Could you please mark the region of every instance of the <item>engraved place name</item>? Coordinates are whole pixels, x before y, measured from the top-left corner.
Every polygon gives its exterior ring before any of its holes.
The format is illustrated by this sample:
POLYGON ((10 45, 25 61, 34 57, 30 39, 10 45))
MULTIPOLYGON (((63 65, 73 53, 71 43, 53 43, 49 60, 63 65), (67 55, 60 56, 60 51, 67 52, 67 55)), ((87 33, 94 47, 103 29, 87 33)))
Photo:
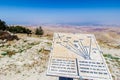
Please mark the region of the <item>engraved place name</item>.
POLYGON ((92 78, 92 76, 97 77, 99 75, 101 75, 101 78, 107 76, 108 76, 108 72, 107 71, 104 63, 102 62, 88 61, 78 61, 79 68, 78 66, 79 70, 79 74, 80 72, 81 76, 86 74, 91 76, 92 78))
POLYGON ((55 73, 59 74, 58 73, 62 74, 73 75, 77 75, 77 73, 76 60, 75 59, 71 60, 63 59, 51 59, 50 72, 55 73))

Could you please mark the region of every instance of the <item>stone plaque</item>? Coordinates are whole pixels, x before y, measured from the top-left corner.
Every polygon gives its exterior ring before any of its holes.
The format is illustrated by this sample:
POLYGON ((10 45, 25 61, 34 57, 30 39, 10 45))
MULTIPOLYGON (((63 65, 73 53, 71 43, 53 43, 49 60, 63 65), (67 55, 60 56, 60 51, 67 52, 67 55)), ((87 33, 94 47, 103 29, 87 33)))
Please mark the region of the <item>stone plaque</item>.
POLYGON ((85 79, 100 80, 112 80, 112 78, 106 63, 104 58, 102 54, 102 52, 96 40, 94 35, 93 34, 89 34, 69 33, 54 33, 52 48, 54 48, 51 51, 49 63, 48 64, 47 75, 56 76, 64 77, 77 78, 85 79))

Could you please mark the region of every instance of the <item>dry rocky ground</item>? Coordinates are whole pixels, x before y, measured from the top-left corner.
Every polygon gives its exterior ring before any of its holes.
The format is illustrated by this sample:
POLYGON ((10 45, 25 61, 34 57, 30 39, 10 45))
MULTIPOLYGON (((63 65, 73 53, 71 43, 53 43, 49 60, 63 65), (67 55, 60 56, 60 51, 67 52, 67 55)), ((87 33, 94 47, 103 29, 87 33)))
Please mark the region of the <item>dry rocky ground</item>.
POLYGON ((4 44, 4 46, 0 47, 0 52, 1 56, 0 61, 0 80, 42 80, 40 79, 45 80, 49 80, 47 79, 42 79, 42 77, 46 76, 45 72, 43 71, 45 71, 47 66, 46 67, 49 58, 49 54, 51 45, 51 40, 49 40, 46 38, 45 37, 39 38, 25 37, 27 38, 23 38, 17 41, 13 41, 12 43, 9 42, 4 44))
POLYGON ((89 27, 81 28, 72 28, 64 27, 66 28, 61 27, 57 28, 53 27, 54 28, 47 28, 45 27, 44 29, 47 36, 48 37, 39 37, 31 36, 33 37, 28 37, 23 34, 20 34, 18 35, 20 39, 18 40, 11 41, 5 42, 4 40, 0 40, 0 80, 58 80, 58 77, 56 77, 46 76, 47 63, 49 58, 50 49, 52 44, 52 40, 51 40, 53 32, 70 32, 89 33, 94 33, 100 46, 103 51, 103 54, 105 58, 109 68, 114 80, 120 80, 120 28, 87 28, 89 27))

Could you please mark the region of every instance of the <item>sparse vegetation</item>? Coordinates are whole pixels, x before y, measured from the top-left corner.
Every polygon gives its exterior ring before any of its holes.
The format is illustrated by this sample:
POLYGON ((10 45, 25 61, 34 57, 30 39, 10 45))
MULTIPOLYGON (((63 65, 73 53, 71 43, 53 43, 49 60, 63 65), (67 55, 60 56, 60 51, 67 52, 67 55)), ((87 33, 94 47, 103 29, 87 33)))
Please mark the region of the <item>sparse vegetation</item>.
POLYGON ((119 49, 120 49, 120 45, 119 45, 114 48, 119 49))
POLYGON ((47 50, 46 50, 43 48, 38 51, 44 54, 47 55, 49 55, 47 54, 51 51, 47 50))
MULTIPOLYGON (((120 67, 120 58, 118 57, 113 56, 110 54, 104 54, 103 56, 107 59, 105 60, 110 59, 109 61, 115 65, 113 66, 117 66, 120 67)), ((106 63, 109 64, 109 62, 106 63)))
POLYGON ((8 55, 10 57, 13 55, 15 55, 15 52, 13 51, 7 50, 7 51, 2 53, 1 55, 6 56, 4 55, 8 55))
POLYGON ((110 54, 104 54, 103 56, 111 59, 118 60, 120 59, 119 57, 114 57, 110 54))
POLYGON ((49 42, 48 43, 47 41, 47 45, 50 46, 53 44, 49 42))
POLYGON ((2 52, 1 55, 5 56, 6 54, 7 56, 7 52, 2 52))
POLYGON ((7 51, 7 54, 10 58, 13 54, 14 56, 16 52, 12 51, 7 51))

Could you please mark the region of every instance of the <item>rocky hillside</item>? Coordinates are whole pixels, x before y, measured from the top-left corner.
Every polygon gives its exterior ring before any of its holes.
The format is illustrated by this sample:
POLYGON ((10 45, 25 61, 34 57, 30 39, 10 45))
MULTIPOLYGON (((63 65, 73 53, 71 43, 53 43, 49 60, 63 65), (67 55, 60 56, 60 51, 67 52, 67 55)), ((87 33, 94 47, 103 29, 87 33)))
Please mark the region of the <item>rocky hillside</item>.
POLYGON ((33 79, 37 80, 41 80, 41 78, 39 76, 41 73, 45 71, 47 66, 46 67, 47 61, 48 63, 50 49, 51 45, 51 41, 46 39, 47 38, 34 38, 26 37, 28 38, 21 39, 17 41, 13 41, 15 42, 11 44, 6 43, 4 46, 5 47, 0 47, 0 52, 1 56, 0 61, 0 80, 12 80, 10 79, 15 80, 33 80, 33 79))
POLYGON ((58 80, 58 78, 56 77, 46 76, 46 70, 49 57, 50 50, 52 43, 52 38, 53 32, 71 32, 88 33, 95 34, 95 35, 100 46, 103 51, 103 54, 105 58, 111 73, 112 73, 113 79, 114 80, 120 80, 120 46, 119 48, 120 42, 120 28, 100 28, 80 27, 82 28, 76 27, 64 27, 66 28, 60 27, 44 27, 45 33, 47 37, 37 37, 33 35, 30 37, 24 34, 18 34, 19 40, 7 41, 6 43, 6 40, 1 40, 0 38, 0 80, 39 80, 58 80))

